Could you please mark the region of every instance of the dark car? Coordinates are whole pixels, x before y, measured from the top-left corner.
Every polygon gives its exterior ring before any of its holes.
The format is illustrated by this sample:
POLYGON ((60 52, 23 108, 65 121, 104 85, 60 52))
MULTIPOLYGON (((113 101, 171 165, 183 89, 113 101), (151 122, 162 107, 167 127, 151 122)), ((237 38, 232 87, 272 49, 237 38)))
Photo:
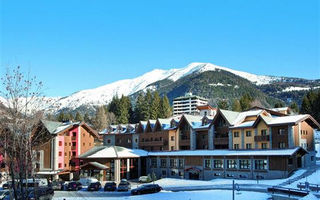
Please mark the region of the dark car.
POLYGON ((117 187, 117 184, 114 182, 107 182, 104 187, 104 191, 115 191, 117 187))
POLYGON ((125 181, 121 181, 119 185, 118 186, 117 190, 120 191, 127 191, 131 189, 131 186, 129 182, 125 181))
POLYGON ((95 183, 90 183, 90 185, 88 187, 88 191, 99 191, 101 188, 101 183, 99 182, 93 182, 95 183))
POLYGON ((82 188, 82 184, 80 182, 72 181, 73 182, 69 182, 66 187, 67 190, 70 191, 75 191, 83 189, 82 188))
POLYGON ((152 193, 156 193, 161 191, 162 190, 162 186, 161 188, 158 184, 146 184, 148 185, 143 185, 135 189, 131 190, 131 194, 134 195, 147 194, 152 193))
POLYGON ((54 181, 49 185, 51 186, 53 190, 63 190, 64 188, 64 182, 60 181, 54 181))

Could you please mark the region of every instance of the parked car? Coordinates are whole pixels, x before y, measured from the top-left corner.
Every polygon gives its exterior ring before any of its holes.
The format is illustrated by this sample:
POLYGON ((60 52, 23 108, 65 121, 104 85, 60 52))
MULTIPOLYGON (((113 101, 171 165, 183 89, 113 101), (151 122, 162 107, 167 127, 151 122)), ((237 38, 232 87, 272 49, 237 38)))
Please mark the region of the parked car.
POLYGON ((131 189, 131 184, 127 181, 121 181, 119 185, 118 186, 117 190, 120 191, 127 191, 131 189))
POLYGON ((7 182, 3 184, 2 188, 5 190, 12 188, 12 186, 11 181, 9 182, 7 182))
POLYGON ((64 182, 60 181, 54 181, 50 184, 53 190, 64 190, 64 182))
POLYGON ((0 200, 5 200, 10 199, 10 191, 8 190, 0 190, 0 200))
POLYGON ((100 182, 96 182, 94 183, 90 183, 90 185, 88 187, 88 191, 97 191, 101 189, 101 183, 100 182))
POLYGON ((75 191, 83 189, 82 188, 82 184, 80 182, 72 181, 71 183, 70 181, 67 185, 66 189, 69 191, 75 191))
POLYGON ((107 182, 104 187, 104 191, 115 191, 117 188, 117 184, 114 182, 107 182))
POLYGON ((147 194, 152 193, 156 193, 161 191, 162 190, 162 186, 161 188, 158 184, 146 184, 148 185, 143 185, 135 189, 131 190, 131 194, 134 195, 147 194))
POLYGON ((150 178, 149 180, 148 176, 140 176, 139 178, 139 182, 142 183, 146 183, 150 182, 150 178))

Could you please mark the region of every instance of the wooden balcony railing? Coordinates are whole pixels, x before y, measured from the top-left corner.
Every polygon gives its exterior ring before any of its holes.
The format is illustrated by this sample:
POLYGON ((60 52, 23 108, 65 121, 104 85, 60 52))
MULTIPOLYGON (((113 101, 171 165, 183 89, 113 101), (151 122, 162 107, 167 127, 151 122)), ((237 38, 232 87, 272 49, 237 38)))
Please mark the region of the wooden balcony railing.
POLYGON ((160 146, 164 145, 164 140, 157 140, 159 141, 154 140, 152 141, 143 141, 145 142, 140 141, 140 144, 144 146, 160 146))
POLYGON ((214 144, 217 145, 225 145, 229 144, 229 140, 228 137, 223 137, 219 138, 214 138, 214 144))
POLYGON ((270 139, 269 135, 262 135, 264 136, 260 135, 262 136, 254 136, 254 141, 257 142, 269 141, 270 139))

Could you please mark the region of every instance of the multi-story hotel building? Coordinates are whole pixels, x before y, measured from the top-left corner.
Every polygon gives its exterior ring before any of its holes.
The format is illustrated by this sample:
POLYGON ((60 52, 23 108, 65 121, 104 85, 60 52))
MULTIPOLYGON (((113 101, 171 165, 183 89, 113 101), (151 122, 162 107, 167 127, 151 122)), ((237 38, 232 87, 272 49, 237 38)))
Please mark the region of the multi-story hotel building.
POLYGON ((57 179, 59 178, 67 180, 72 179, 78 170, 81 163, 77 163, 77 160, 73 159, 84 153, 95 146, 98 139, 98 133, 85 123, 81 122, 75 122, 77 123, 69 122, 65 123, 42 120, 37 127, 34 134, 42 134, 45 138, 49 139, 36 148, 37 152, 37 176, 39 177, 43 176, 49 178, 49 177, 57 179))
POLYGON ((197 108, 197 106, 206 105, 208 104, 208 100, 202 97, 196 96, 197 95, 192 95, 192 93, 188 93, 184 96, 175 98, 173 101, 173 115, 175 116, 185 114, 199 114, 200 111, 197 108))

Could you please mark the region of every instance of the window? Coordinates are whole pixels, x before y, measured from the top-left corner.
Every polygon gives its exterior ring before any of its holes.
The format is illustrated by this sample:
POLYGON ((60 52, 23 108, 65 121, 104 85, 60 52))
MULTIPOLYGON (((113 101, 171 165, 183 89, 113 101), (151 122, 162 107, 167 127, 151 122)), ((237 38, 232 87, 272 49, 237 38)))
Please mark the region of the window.
POLYGON ((242 169, 250 169, 250 160, 239 160, 239 168, 242 169))
POLYGON ((131 139, 129 137, 128 139, 128 143, 131 143, 131 139))
POLYGON ((76 142, 72 142, 72 146, 76 146, 76 142))
POLYGON ((83 137, 85 137, 85 133, 83 133, 83 137))
POLYGON ((89 146, 91 146, 91 143, 89 143, 89 146))
POLYGON ((66 136, 70 136, 69 131, 68 133, 67 131, 66 136))
POLYGON ((67 146, 67 142, 65 142, 65 146, 67 146))
POLYGON ((138 143, 138 139, 136 137, 135 142, 136 143, 138 143))
POLYGON ((163 147, 161 145, 160 150, 161 151, 163 151, 163 147))
POLYGON ((76 156, 76 152, 74 150, 72 153, 72 156, 76 156))
POLYGON ((261 136, 266 136, 267 135, 267 131, 268 130, 264 129, 262 130, 261 131, 261 136))
POLYGON ((177 167, 177 160, 175 159, 170 159, 170 167, 177 167))
POLYGON ((285 135, 285 129, 284 128, 280 128, 279 130, 278 128, 278 135, 285 135))
POLYGON ((183 159, 179 159, 179 164, 178 162, 179 168, 183 168, 184 166, 184 160, 183 159))
POLYGON ((83 141, 83 146, 85 146, 85 143, 83 141))
POLYGON ((67 164, 64 164, 64 167, 67 167, 67 164))
POLYGON ((174 149, 174 146, 171 146, 171 151, 175 150, 174 149))
POLYGON ((59 163, 58 166, 60 168, 62 168, 62 163, 59 163))
POLYGON ((237 164, 236 160, 227 160, 227 168, 230 169, 236 169, 237 168, 237 164))
POLYGON ((59 146, 62 146, 62 141, 59 141, 59 146))
POLYGON ((62 156, 62 152, 60 150, 59 152, 59 156, 62 156))
POLYGON ((204 162, 204 167, 207 168, 211 168, 211 160, 209 159, 205 159, 204 162))
POLYGON ((166 159, 161 159, 160 164, 162 168, 166 168, 166 159))
POLYGON ((289 158, 288 161, 288 165, 292 165, 293 163, 293 158, 289 158))
POLYGON ((250 137, 251 135, 251 131, 246 131, 246 137, 250 137))
POLYGON ((176 171, 175 170, 171 170, 171 176, 175 176, 176 175, 176 171))
POLYGON ((239 149, 239 144, 234 144, 234 149, 239 149))
POLYGON ((214 168, 218 169, 219 168, 223 168, 223 160, 214 160, 213 165, 214 168))
POLYGON ((246 145, 246 149, 252 149, 252 144, 251 143, 247 143, 246 145))
POLYGON ((255 160, 255 169, 258 170, 266 170, 267 168, 267 160, 255 160))
POLYGON ((72 136, 75 137, 76 137, 76 132, 72 132, 72 136))
POLYGON ((234 132, 234 137, 239 137, 239 132, 234 132))
POLYGON ((151 161, 151 167, 156 168, 157 166, 157 159, 156 158, 152 158, 151 161))
POLYGON ((166 170, 162 170, 162 176, 166 176, 167 172, 166 174, 166 170))
POLYGON ((67 156, 67 152, 65 152, 65 158, 67 156))
POLYGON ((111 142, 110 138, 109 140, 108 138, 107 143, 110 144, 111 142))
POLYGON ((267 143, 261 143, 261 149, 267 149, 267 143))
POLYGON ((160 136, 159 141, 162 141, 162 137, 161 138, 160 136))
POLYGON ((69 146, 71 146, 71 142, 69 142, 69 146))
POLYGON ((144 138, 143 137, 141 141, 144 142, 144 138))
POLYGON ((282 149, 286 148, 286 144, 283 142, 279 142, 279 148, 282 149))

